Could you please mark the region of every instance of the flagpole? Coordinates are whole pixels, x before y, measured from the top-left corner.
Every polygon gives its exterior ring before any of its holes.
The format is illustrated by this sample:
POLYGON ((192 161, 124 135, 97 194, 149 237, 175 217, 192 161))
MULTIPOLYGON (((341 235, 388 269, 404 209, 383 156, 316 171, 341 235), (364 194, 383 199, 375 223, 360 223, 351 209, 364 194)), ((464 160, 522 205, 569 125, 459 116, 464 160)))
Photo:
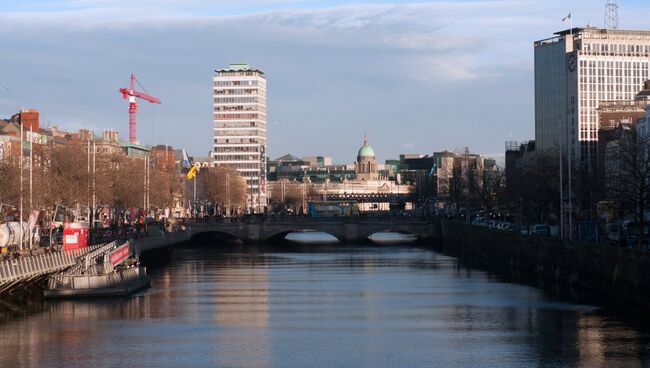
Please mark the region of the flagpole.
MULTIPOLYGON (((30 194, 29 193, 30 213, 31 214, 33 210, 33 121, 30 124, 30 161, 29 168, 30 166, 29 177, 29 188, 30 194)), ((33 244, 33 233, 30 228, 29 247, 31 251, 33 244)))
MULTIPOLYGON (((573 133, 573 118, 570 122, 567 117, 567 133, 566 137, 567 151, 567 176, 568 174, 567 192, 569 199, 568 220, 569 224, 569 240, 573 240, 573 221, 572 217, 573 209, 573 202, 572 183, 573 185, 571 170, 572 172, 573 150, 571 147, 571 133, 573 133)), ((573 20, 570 12, 567 17, 569 21, 569 33, 571 40, 571 52, 574 52, 573 47, 574 44, 573 39, 573 20)), ((568 82, 569 78, 567 74, 567 99, 568 95, 569 84, 568 82)))
POLYGON ((93 163, 92 168, 92 195, 93 217, 93 226, 94 224, 95 217, 96 203, 96 144, 95 139, 93 134, 93 154, 92 159, 93 163))
MULTIPOLYGON (((568 182, 568 207, 569 212, 568 214, 569 240, 572 240, 572 171, 572 165, 573 155, 572 150, 570 146, 570 134, 567 134, 567 148, 568 182)), ((572 20, 571 13, 569 13, 569 18, 571 45, 571 52, 574 52, 573 47, 574 46, 572 20)), ((569 128, 569 132, 572 133, 572 123, 569 128)), ((573 122, 571 119, 571 123, 573 122)))

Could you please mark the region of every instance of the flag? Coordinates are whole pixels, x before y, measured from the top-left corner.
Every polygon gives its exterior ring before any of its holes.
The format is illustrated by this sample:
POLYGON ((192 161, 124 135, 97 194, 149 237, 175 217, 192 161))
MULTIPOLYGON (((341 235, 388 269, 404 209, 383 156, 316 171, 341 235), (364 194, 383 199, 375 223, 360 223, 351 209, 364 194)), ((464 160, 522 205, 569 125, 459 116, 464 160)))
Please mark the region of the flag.
POLYGON ((428 177, 429 177, 433 176, 436 171, 437 167, 436 164, 433 164, 429 173, 428 172, 428 177))
POLYGON ((195 165, 193 165, 190 169, 187 174, 187 180, 190 180, 194 178, 197 174, 197 166, 195 165))
POLYGON ((566 21, 571 19, 571 13, 569 13, 566 17, 562 18, 562 22, 566 22, 566 21))

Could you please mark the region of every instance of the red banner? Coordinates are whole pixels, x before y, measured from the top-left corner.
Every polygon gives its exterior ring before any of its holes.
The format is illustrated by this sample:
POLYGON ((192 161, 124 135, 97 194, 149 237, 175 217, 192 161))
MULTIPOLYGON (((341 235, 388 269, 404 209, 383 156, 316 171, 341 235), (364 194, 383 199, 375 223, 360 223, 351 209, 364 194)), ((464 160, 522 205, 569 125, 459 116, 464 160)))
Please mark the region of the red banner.
POLYGON ((114 267, 122 262, 129 257, 129 243, 127 242, 120 246, 109 255, 111 266, 113 266, 114 267))

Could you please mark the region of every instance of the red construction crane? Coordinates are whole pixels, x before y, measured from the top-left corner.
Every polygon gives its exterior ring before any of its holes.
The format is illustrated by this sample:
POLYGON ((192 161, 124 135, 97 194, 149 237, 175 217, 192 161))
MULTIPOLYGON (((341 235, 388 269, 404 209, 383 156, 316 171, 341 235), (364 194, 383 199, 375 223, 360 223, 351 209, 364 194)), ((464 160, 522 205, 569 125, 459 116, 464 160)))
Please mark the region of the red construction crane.
POLYGON ((159 104, 161 103, 159 99, 150 95, 140 92, 136 91, 134 83, 137 82, 144 91, 144 89, 136 78, 135 74, 131 73, 130 86, 129 88, 120 88, 118 92, 122 93, 123 99, 129 99, 129 142, 133 144, 137 143, 136 138, 136 109, 137 111, 136 97, 140 98, 147 101, 151 103, 155 103, 159 104))

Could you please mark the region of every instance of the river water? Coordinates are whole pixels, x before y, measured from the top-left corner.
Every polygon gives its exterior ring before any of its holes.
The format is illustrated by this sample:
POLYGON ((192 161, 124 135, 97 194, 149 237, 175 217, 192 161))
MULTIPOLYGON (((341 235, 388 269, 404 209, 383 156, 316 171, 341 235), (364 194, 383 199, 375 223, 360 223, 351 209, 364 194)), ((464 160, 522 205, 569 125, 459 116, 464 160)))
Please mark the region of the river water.
POLYGON ((502 281, 485 272, 463 268, 456 259, 430 250, 407 245, 373 246, 334 246, 273 248, 229 247, 213 244, 188 246, 176 249, 168 263, 148 266, 153 287, 128 299, 52 302, 44 304, 40 312, 0 324, 0 362, 2 367, 381 367, 640 367, 650 365, 650 336, 610 318, 596 307, 559 301, 532 287, 502 281))

